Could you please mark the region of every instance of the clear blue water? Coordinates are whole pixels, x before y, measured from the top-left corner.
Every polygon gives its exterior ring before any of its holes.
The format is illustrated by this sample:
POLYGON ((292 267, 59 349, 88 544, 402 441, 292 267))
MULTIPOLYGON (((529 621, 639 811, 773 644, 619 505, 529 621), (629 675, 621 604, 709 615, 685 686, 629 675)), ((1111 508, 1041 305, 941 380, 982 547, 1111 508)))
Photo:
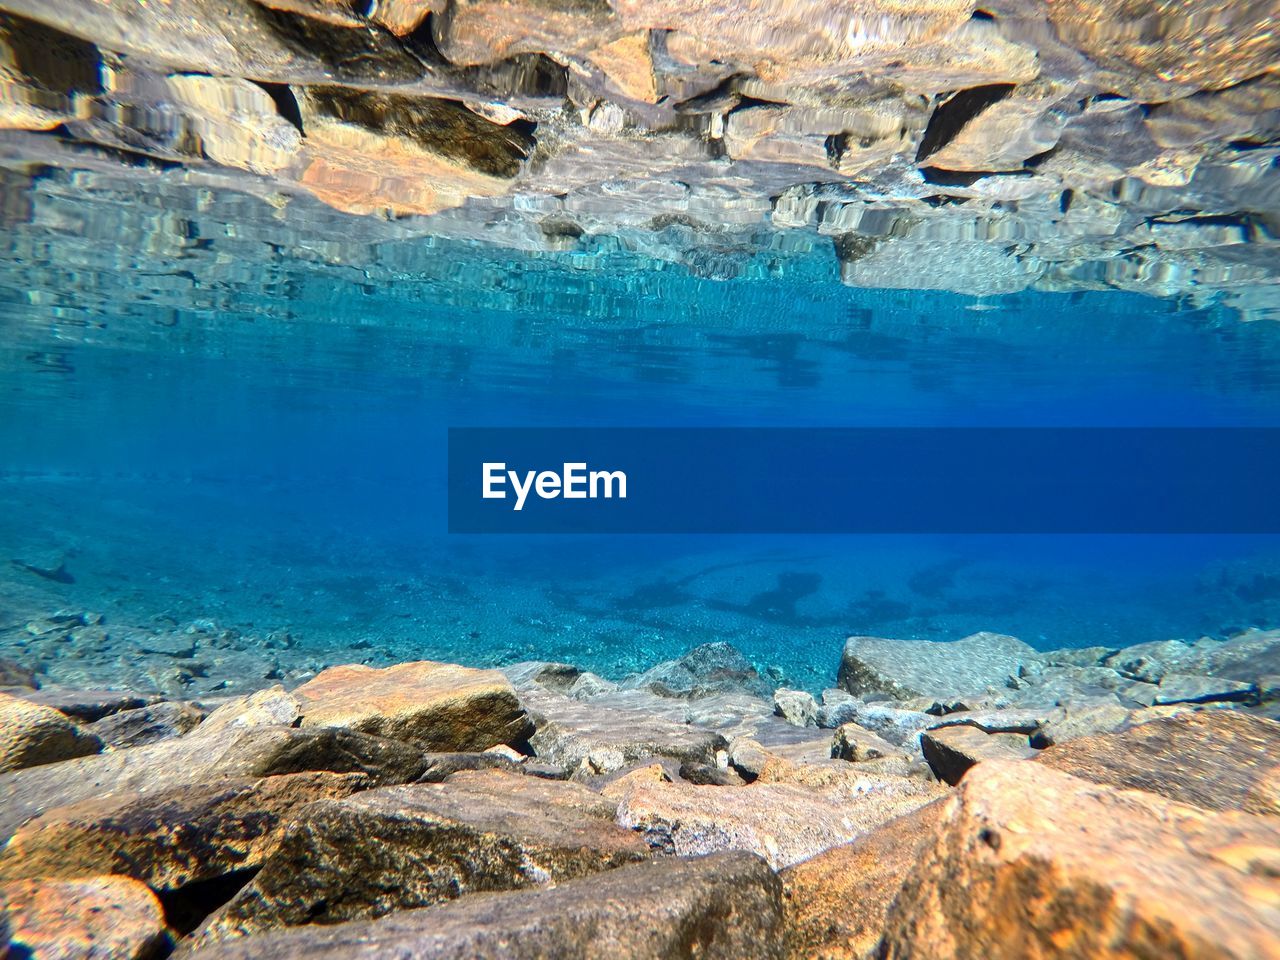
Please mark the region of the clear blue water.
MULTIPOLYGON (((387 254, 396 269, 373 282, 300 263, 239 263, 234 293, 217 304, 145 295, 105 274, 68 274, 55 311, 23 285, 17 259, 0 266, 0 451, 0 558, 63 560, 75 583, 53 583, 10 568, 0 583, 0 628, 56 607, 101 610, 117 623, 206 618, 256 634, 287 628, 320 663, 436 658, 483 665, 530 658, 566 660, 617 678, 709 640, 727 640, 793 684, 817 690, 832 683, 843 637, 853 633, 950 639, 983 629, 1014 634, 1041 648, 1127 643, 1280 626, 1280 540, 1273 537, 458 537, 445 534, 444 430, 459 425, 1280 425, 1280 329, 1205 307, 1115 292, 1021 294, 980 300, 940 293, 846 289, 828 252, 761 262, 734 280, 703 279, 635 255, 532 257, 410 242, 387 254)), ((210 261, 174 264, 200 281, 210 261)))

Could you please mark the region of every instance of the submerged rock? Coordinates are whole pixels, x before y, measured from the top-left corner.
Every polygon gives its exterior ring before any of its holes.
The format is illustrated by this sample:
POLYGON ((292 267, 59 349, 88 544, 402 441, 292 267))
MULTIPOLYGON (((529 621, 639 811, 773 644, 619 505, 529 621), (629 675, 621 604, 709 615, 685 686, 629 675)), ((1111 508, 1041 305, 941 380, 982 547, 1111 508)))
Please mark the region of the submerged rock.
POLYGON ((743 654, 729 643, 713 642, 696 647, 678 659, 662 662, 626 682, 625 687, 649 690, 664 696, 697 698, 724 692, 742 692, 764 697, 771 695, 772 687, 756 670, 743 654))
POLYGON ((144 884, 121 876, 99 876, 73 880, 22 880, 0 883, 0 930, 7 932, 9 955, 34 960, 150 960, 165 953, 168 943, 165 919, 160 902, 144 884))
POLYGON ((123 794, 91 799, 51 810, 24 825, 12 836, 0 856, 0 879, 91 876, 108 873, 127 875, 158 891, 171 891, 190 884, 258 867, 274 845, 273 831, 311 801, 346 797, 371 785, 363 774, 301 773, 254 780, 221 779, 143 794, 123 794))
POLYGON ((256 877, 195 934, 197 944, 258 932, 272 927, 314 923, 331 924, 446 901, 468 893, 513 889, 567 880, 643 859, 649 852, 639 837, 613 824, 615 804, 579 785, 493 771, 459 773, 440 784, 420 784, 376 789, 342 800, 318 801, 284 829, 277 846, 256 877))
POLYGON ((872 960, 881 941, 886 915, 922 848, 933 841, 943 810, 941 801, 935 801, 882 825, 849 844, 839 845, 781 871, 786 929, 786 956, 798 960, 820 957, 826 960, 872 960))
POLYGON ((58 711, 23 699, 0 693, 0 773, 31 767, 98 753, 105 746, 100 738, 87 731, 58 711))
POLYGON ((874 637, 851 637, 847 640, 839 670, 839 683, 851 694, 862 697, 879 694, 901 700, 924 697, 942 700, 983 693, 989 688, 1007 688, 1010 679, 1018 676, 1024 664, 1035 662, 1039 656, 1033 648, 1015 638, 991 633, 979 633, 954 642, 888 640, 874 637))
POLYGON ((140 746, 185 735, 198 726, 206 713, 193 705, 179 702, 163 702, 146 707, 125 710, 107 716, 89 725, 88 729, 108 746, 118 750, 140 746))
POLYGON ((1280 723, 1228 710, 1190 711, 1141 723, 1121 732, 1080 738, 1041 751, 1035 762, 1092 782, 1148 791, 1178 802, 1216 810, 1240 810, 1253 787, 1268 773, 1280 751, 1280 723))
POLYGON ((795 726, 804 727, 817 726, 818 705, 812 695, 804 691, 781 688, 774 693, 773 698, 776 714, 795 726))
POLYGON ((509 681, 498 671, 472 669, 451 664, 423 661, 398 664, 381 670, 356 664, 330 668, 292 692, 301 703, 303 728, 341 726, 360 732, 408 742, 428 751, 480 751, 498 744, 514 744, 527 739, 533 729, 509 681))
POLYGON ((972 769, 954 798, 946 801, 935 837, 925 844, 888 917, 882 955, 887 958, 980 956, 994 960, 1159 956, 1250 958, 1271 955, 1280 925, 1275 903, 1280 886, 1272 866, 1280 855, 1280 835, 1269 818, 1214 813, 1141 792, 1101 786, 1034 764, 991 761, 972 769))
POLYGON ((958 784, 968 771, 980 762, 993 759, 1017 760, 1030 758, 1038 753, 1030 746, 1026 734, 1008 733, 988 733, 974 726, 956 725, 931 730, 921 735, 921 747, 924 758, 938 778, 952 785, 958 784))
POLYGON ((734 852, 693 859, 643 863, 539 890, 473 895, 445 905, 396 913, 377 920, 328 925, 315 925, 214 944, 189 954, 191 960, 255 960, 266 955, 280 960, 367 960, 392 956, 409 960, 539 960, 549 957, 580 957, 595 960, 662 960, 673 957, 697 957, 703 960, 779 960, 782 928, 779 880, 762 860, 747 853, 734 852))

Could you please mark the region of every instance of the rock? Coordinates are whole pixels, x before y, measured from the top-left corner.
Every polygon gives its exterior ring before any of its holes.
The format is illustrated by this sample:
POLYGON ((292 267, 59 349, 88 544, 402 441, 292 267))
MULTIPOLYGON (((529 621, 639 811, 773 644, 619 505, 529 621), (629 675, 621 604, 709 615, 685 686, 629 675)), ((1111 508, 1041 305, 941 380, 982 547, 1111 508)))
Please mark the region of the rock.
POLYGON ((457 773, 444 783, 381 788, 341 800, 317 802, 283 831, 278 845, 257 876, 195 934, 198 944, 254 933, 274 926, 341 922, 446 901, 467 893, 513 889, 567 880, 643 859, 648 854, 642 839, 613 825, 614 804, 578 785, 490 771, 457 773))
POLYGON ((951 726, 972 726, 988 734, 1017 733, 1028 735, 1033 734, 1049 723, 1066 715, 1060 710, 1044 710, 1012 707, 1007 709, 989 710, 965 710, 948 713, 931 725, 930 730, 951 726))
POLYGON ((720 692, 744 692, 759 696, 770 696, 770 686, 747 659, 732 645, 724 642, 713 642, 696 647, 678 659, 663 662, 625 683, 624 687, 647 689, 664 696, 697 698, 720 692))
POLYGON ((851 721, 857 705, 862 702, 844 690, 832 688, 824 690, 821 695, 821 703, 818 709, 817 722, 819 727, 833 729, 851 721))
POLYGON ((88 731, 97 736, 108 746, 115 749, 122 749, 140 746, 185 735, 198 726, 205 715, 203 711, 191 704, 179 702, 161 702, 150 706, 121 711, 107 716, 89 725, 88 731))
POLYGON ((94 722, 104 717, 124 710, 141 708, 164 699, 158 696, 148 697, 120 691, 74 690, 46 687, 36 691, 18 693, 23 699, 50 707, 76 720, 83 722, 94 722))
POLYGON ((0 688, 20 687, 34 690, 40 687, 35 672, 12 660, 0 658, 0 688))
POLYGON ((858 701, 854 707, 846 712, 849 717, 848 722, 855 722, 860 726, 877 734, 889 742, 912 751, 916 749, 920 733, 929 728, 936 722, 936 718, 919 711, 909 710, 884 703, 863 703, 858 701))
POLYGON ((1252 787, 1265 775, 1280 750, 1280 723, 1224 709, 1184 713, 1139 724, 1121 732, 1080 738, 1042 750, 1035 762, 1092 782, 1148 791, 1178 802, 1216 810, 1239 810, 1252 787))
POLYGON ((480 752, 428 753, 424 758, 427 767, 417 781, 424 783, 442 783, 455 773, 465 771, 488 770, 497 770, 509 773, 522 773, 522 765, 507 756, 489 751, 480 752))
POLYGON ((1277 764, 1258 776, 1250 787, 1242 804, 1242 809, 1250 813, 1280 816, 1280 764, 1277 764))
POLYGON ((301 703, 298 697, 284 691, 283 687, 278 685, 255 692, 245 697, 234 699, 220 705, 210 713, 200 726, 200 736, 208 737, 224 736, 231 732, 250 727, 269 726, 296 726, 301 718, 301 703))
POLYGON ((333 925, 315 925, 216 944, 191 954, 192 960, 245 960, 267 956, 285 960, 371 960, 392 955, 407 960, 529 960, 551 957, 608 957, 617 960, 664 960, 671 957, 697 957, 703 960, 778 960, 782 931, 779 881, 763 861, 743 852, 731 852, 689 860, 671 860, 626 866, 595 876, 528 891, 474 895, 441 906, 392 914, 382 919, 333 925))
POLYGON ((1125 728, 1132 722, 1133 710, 1114 703, 1067 710, 1064 715, 1048 722, 1030 736, 1031 747, 1041 749, 1078 738, 1114 732, 1125 728))
POLYGON ((1183 671, 1255 684, 1264 675, 1280 673, 1280 631, 1265 631, 1251 630, 1230 638, 1224 642, 1202 641, 1195 646, 1195 655, 1179 665, 1183 671))
POLYGON ((774 693, 773 698, 776 714, 795 726, 804 727, 817 726, 817 704, 813 696, 804 691, 781 688, 774 693))
POLYGON ((168 944, 164 914, 156 896, 143 884, 121 876, 96 876, 73 881, 22 880, 0 883, 0 928, 7 926, 10 957, 28 957, 34 960, 147 960, 162 955, 168 944))
POLYGON ((103 749, 103 742, 96 736, 80 727, 58 711, 26 700, 0 693, 0 773, 41 765, 97 753, 103 749))
POLYGON ((921 697, 944 699, 980 693, 988 689, 1005 687, 1010 677, 1016 677, 1025 663, 1036 661, 1038 655, 1034 649, 1015 638, 991 633, 979 633, 954 642, 888 640, 874 637, 851 637, 847 640, 839 671, 839 683, 852 695, 885 694, 899 700, 921 697))
POLYGON ((983 761, 993 759, 1020 760, 1035 756, 1037 751, 1031 748, 1026 735, 1011 733, 999 733, 989 734, 974 726, 948 726, 925 732, 921 737, 922 752, 931 769, 942 780, 952 785, 957 784, 973 766, 983 761))
POLYGON ((1050 666, 1079 666, 1092 667, 1104 664, 1108 658, 1117 652, 1115 648, 1100 646, 1081 648, 1064 648, 1040 652, 1039 657, 1044 664, 1050 666))
POLYGON ((318 799, 341 799, 371 785, 363 774, 339 774, 315 772, 254 779, 222 779, 143 794, 117 794, 52 809, 19 828, 0 855, 0 879, 69 878, 115 872, 143 882, 155 891, 173 891, 190 884, 258 867, 274 845, 274 829, 295 816, 301 807, 318 799))
POLYGON ((900 748, 855 723, 846 723, 837 728, 832 741, 830 753, 833 758, 854 762, 859 762, 897 755, 902 752, 900 748))
POLYGON ((922 848, 933 840, 942 812, 942 801, 935 801, 878 827, 849 844, 839 845, 781 871, 786 937, 786 955, 797 960, 816 958, 872 960, 880 943, 887 913, 922 848))
POLYGON ((1279 835, 1267 818, 1212 813, 1149 794, 1101 786, 1034 764, 990 761, 973 768, 956 795, 945 803, 935 837, 921 848, 916 862, 887 917, 882 954, 885 958, 982 956, 994 960, 1037 957, 1107 958, 1120 956, 1257 957, 1272 953, 1280 923, 1275 907, 1277 880, 1265 865, 1280 857, 1279 835))
POLYGON ((637 784, 658 783, 670 783, 674 779, 662 764, 654 763, 638 767, 615 776, 602 785, 599 792, 607 799, 617 803, 637 784))
POLYGON ((1154 697, 1154 706, 1182 703, 1239 702, 1257 702, 1257 689, 1251 684, 1229 680, 1175 673, 1164 673, 1154 697))
POLYGON ((617 823, 643 832, 648 843, 656 849, 683 856, 733 849, 747 849, 764 857, 775 869, 807 858, 834 845, 848 841, 890 819, 927 803, 938 795, 938 786, 900 777, 873 777, 842 761, 827 761, 825 765, 792 766, 783 773, 788 780, 767 782, 762 778, 747 787, 732 788, 674 783, 636 783, 618 803, 617 823))
POLYGON ((115 793, 148 793, 205 782, 218 778, 252 778, 310 771, 365 774, 379 784, 406 782, 417 778, 425 768, 421 753, 402 743, 339 729, 305 730, 276 727, 249 728, 229 738, 202 738, 196 735, 0 775, 0 837, 6 837, 32 817, 53 808, 115 793))
POLYGON ((550 694, 536 695, 527 692, 522 698, 535 723, 536 733, 528 740, 538 758, 573 771, 575 776, 583 777, 608 773, 649 758, 669 758, 681 762, 710 763, 728 746, 724 736, 693 726, 659 719, 634 711, 610 708, 550 694))
POLYGON ((1099 665, 1110 667, 1131 679, 1158 685, 1165 673, 1175 669, 1193 653, 1193 647, 1181 641, 1170 640, 1145 643, 1121 649, 1101 660, 1099 665))
POLYGON ((429 661, 404 663, 382 669, 353 665, 330 668, 293 692, 302 704, 304 728, 337 726, 411 743, 427 751, 480 751, 498 744, 516 744, 527 738, 533 729, 509 682, 497 671, 480 670, 429 661))

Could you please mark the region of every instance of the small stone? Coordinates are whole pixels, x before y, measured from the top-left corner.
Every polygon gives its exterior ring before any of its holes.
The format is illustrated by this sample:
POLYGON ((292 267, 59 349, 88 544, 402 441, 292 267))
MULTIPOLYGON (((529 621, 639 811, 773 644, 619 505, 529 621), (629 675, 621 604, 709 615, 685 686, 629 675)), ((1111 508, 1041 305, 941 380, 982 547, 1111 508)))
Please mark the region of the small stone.
POLYGON ((821 695, 821 704, 818 709, 817 722, 820 727, 833 729, 851 721, 857 704, 862 703, 846 690, 833 688, 824 690, 821 695))
POLYGON ((900 754, 902 749, 855 723, 846 723, 837 728, 833 737, 830 754, 833 758, 854 762, 862 762, 900 754))
POLYGON ((0 884, 0 928, 8 926, 9 956, 36 960, 148 960, 165 952, 168 941, 163 910, 155 895, 143 884, 123 876, 98 876, 72 880, 21 880, 0 884))
POLYGON ((0 773, 31 767, 98 753, 103 749, 103 742, 95 735, 86 731, 57 710, 19 698, 0 693, 0 773))
POLYGON ((776 714, 795 726, 802 727, 817 727, 817 718, 818 706, 813 696, 805 691, 781 688, 774 692, 773 699, 776 714))

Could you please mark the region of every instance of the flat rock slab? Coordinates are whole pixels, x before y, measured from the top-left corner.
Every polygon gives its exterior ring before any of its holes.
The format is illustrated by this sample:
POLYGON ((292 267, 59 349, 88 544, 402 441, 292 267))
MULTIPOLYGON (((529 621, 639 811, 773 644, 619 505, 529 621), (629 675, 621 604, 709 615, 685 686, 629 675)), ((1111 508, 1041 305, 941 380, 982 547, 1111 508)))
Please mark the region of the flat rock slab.
POLYGON ((1229 710, 1217 709, 1191 712, 1139 724, 1121 732, 1080 738, 1042 750, 1036 762, 1093 782, 1148 791, 1174 800, 1214 810, 1240 809, 1252 788, 1280 757, 1280 723, 1229 710))
POLYGON ((727 740, 719 734, 702 728, 653 717, 640 712, 605 707, 552 694, 527 692, 522 695, 537 728, 529 742, 538 758, 573 771, 576 777, 588 777, 612 772, 650 758, 668 758, 682 762, 715 763, 717 753, 727 748, 727 740))
POLYGON ((365 775, 312 772, 248 780, 218 780, 140 795, 129 794, 95 798, 50 811, 20 827, 0 854, 0 880, 45 877, 78 877, 112 873, 130 876, 156 890, 173 890, 188 884, 259 866, 274 844, 273 831, 305 805, 320 799, 343 798, 371 784, 365 775))
POLYGON ((419 661, 378 669, 356 664, 329 668, 293 692, 302 703, 303 727, 337 726, 411 743, 427 751, 481 751, 499 744, 515 744, 523 741, 534 731, 510 683, 500 671, 474 669, 446 663, 419 661))
POLYGON ((38 690, 24 691, 20 694, 23 699, 51 707, 81 722, 92 722, 122 710, 139 708, 163 700, 159 695, 144 696, 124 691, 100 690, 83 690, 47 687, 38 690))
POLYGON ((758 782, 744 787, 697 786, 685 783, 636 783, 618 804, 617 823, 642 832, 651 847, 679 855, 695 855, 731 849, 747 850, 764 857, 775 869, 806 859, 834 845, 849 842, 866 831, 937 796, 936 787, 904 778, 875 778, 857 775, 845 761, 828 761, 832 766, 797 765, 792 782, 758 782))
POLYGON ((0 694, 0 773, 23 769, 98 753, 103 749, 103 741, 58 711, 22 698, 0 694))
POLYGON ((141 746, 185 735, 195 728, 206 715, 204 711, 188 703, 167 701, 144 707, 124 710, 107 716, 89 725, 88 730, 97 736, 107 745, 115 749, 123 749, 141 746))
POLYGON ((342 801, 319 801, 283 831, 277 847, 253 882, 244 888, 195 935, 199 944, 257 932, 273 927, 360 919, 450 900, 467 893, 513 889, 566 880, 644 859, 649 851, 640 837, 612 823, 616 805, 580 785, 494 771, 461 772, 440 784, 417 784, 373 790, 342 801))
POLYGON ((1153 696, 1153 705, 1168 705, 1180 703, 1241 702, 1256 701, 1257 689, 1253 684, 1233 680, 1167 672, 1162 678, 1153 696))
POLYGON ((168 941, 162 907, 154 894, 142 883, 121 876, 99 876, 79 880, 53 881, 21 880, 0 884, 0 929, 8 927, 9 957, 36 960, 148 960, 163 953, 168 941))
POLYGON ((957 784, 973 766, 983 761, 993 759, 1022 760, 1035 756, 1039 752, 1030 747, 1027 735, 1012 733, 987 733, 977 727, 962 725, 944 727, 926 732, 921 737, 921 747, 924 758, 938 778, 952 785, 957 784))
POLYGON ((933 838, 943 810, 940 799, 890 821, 849 844, 837 846, 781 871, 787 954, 791 960, 870 960, 880 943, 888 911, 923 846, 933 838))
POLYGON ((847 639, 838 675, 839 685, 855 696, 882 693, 899 700, 923 697, 941 700, 983 693, 988 687, 1003 688, 1011 676, 1016 677, 1025 663, 1037 661, 1039 655, 1035 649, 1013 637, 983 632, 953 642, 909 641, 857 636, 847 639))
POLYGON ((703 960, 779 960, 782 928, 779 880, 761 859, 744 853, 724 853, 696 859, 658 861, 630 866, 540 890, 474 895, 445 905, 393 914, 378 920, 290 929, 209 946, 189 954, 189 960, 380 960, 546 960, 550 958, 579 958, 583 960, 667 960, 678 956, 703 960))
POLYGON ((406 744, 340 729, 301 730, 288 727, 247 728, 229 737, 202 737, 199 729, 188 736, 131 749, 101 754, 0 775, 0 837, 6 838, 26 821, 51 809, 116 793, 148 793, 225 778, 252 778, 317 770, 338 773, 364 773, 379 784, 400 783, 416 779, 425 768, 421 753, 406 744))
POLYGON ((888 916, 882 957, 899 959, 923 957, 982 957, 991 960, 1024 960, 1028 957, 1099 960, 1121 957, 1172 957, 1235 960, 1275 957, 1280 937, 1280 834, 1272 818, 1207 811, 1140 792, 1091 783, 1036 764, 993 761, 975 767, 945 807, 934 839, 925 845, 888 916))

